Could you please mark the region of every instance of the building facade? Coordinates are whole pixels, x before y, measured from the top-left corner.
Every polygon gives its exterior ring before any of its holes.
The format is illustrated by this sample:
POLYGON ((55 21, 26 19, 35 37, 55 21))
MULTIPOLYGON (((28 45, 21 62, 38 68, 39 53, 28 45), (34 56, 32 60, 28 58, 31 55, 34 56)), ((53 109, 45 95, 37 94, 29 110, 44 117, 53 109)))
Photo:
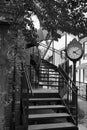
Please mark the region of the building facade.
MULTIPOLYGON (((57 41, 59 42, 54 41, 52 42, 44 58, 57 66, 64 63, 65 61, 69 60, 69 75, 71 78, 72 80, 73 72, 73 65, 72 61, 71 61, 66 57, 65 50, 66 47, 70 42, 71 41, 75 38, 78 40, 78 38, 72 35, 66 34, 66 33, 61 37, 62 38, 57 41)), ((80 41, 82 45, 84 52, 83 56, 82 57, 76 64, 76 81, 87 83, 87 39, 86 37, 80 40, 80 41)), ((44 43, 45 47, 47 46, 46 43, 44 43)))

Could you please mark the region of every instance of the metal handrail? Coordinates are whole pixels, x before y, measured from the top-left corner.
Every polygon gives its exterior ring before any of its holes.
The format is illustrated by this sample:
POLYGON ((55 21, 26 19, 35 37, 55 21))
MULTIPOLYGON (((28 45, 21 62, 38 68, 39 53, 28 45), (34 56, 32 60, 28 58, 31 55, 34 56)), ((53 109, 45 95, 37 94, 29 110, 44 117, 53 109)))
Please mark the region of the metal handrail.
POLYGON ((52 42, 54 41, 52 40, 51 40, 48 46, 47 47, 47 48, 43 56, 43 60, 45 56, 46 55, 48 50, 49 50, 50 47, 52 42))
POLYGON ((28 91, 29 89, 32 95, 32 87, 29 76, 28 71, 28 67, 26 65, 24 70, 27 82, 28 86, 28 91))
MULTIPOLYGON (((56 51, 54 52, 60 55, 60 52, 62 52, 58 50, 51 47, 50 46, 48 50, 52 51, 56 51)), ((49 47, 48 46, 42 43, 39 44, 39 45, 45 48, 49 47)), ((65 57, 64 56, 64 58, 65 58, 65 57)))
POLYGON ((78 95, 82 100, 86 100, 87 102, 87 83, 76 81, 76 83, 78 87, 78 95), (83 94, 84 93, 86 94, 83 94))
MULTIPOLYGON (((65 77, 60 70, 59 68, 59 72, 65 81, 66 84, 67 82, 67 84, 72 91, 76 94, 75 89, 74 91, 73 86, 72 88, 70 84, 65 77)), ((70 81, 71 83, 72 81, 72 84, 75 88, 77 91, 78 89, 74 83, 70 78, 71 77, 67 76, 70 81)), ((64 73, 66 73, 65 70, 64 73)), ((63 68, 62 69, 63 71, 63 68)))
MULTIPOLYGON (((45 61, 51 65, 55 66, 56 67, 56 71, 60 72, 62 76, 65 80, 65 82, 69 85, 71 89, 75 92, 75 91, 71 86, 69 83, 69 81, 68 83, 65 77, 60 71, 60 69, 56 66, 52 64, 45 60, 45 61)), ((72 81, 73 87, 74 85, 77 90, 78 90, 78 89, 75 84, 68 75, 59 64, 59 68, 60 66, 63 71, 67 76, 70 81, 71 83, 72 81)))
MULTIPOLYGON (((77 120, 75 120, 71 112, 70 113, 70 109, 66 102, 63 100, 63 102, 66 107, 68 112, 72 118, 73 122, 73 123, 77 125, 77 120)), ((67 87, 68 87, 76 94, 75 90, 72 88, 70 84, 64 76, 64 74, 63 76, 61 72, 61 75, 67 85, 67 87)), ((60 72, 59 68, 51 63, 48 62, 49 61, 43 60, 47 63, 49 63, 50 66, 54 66, 55 67, 54 71, 55 70, 60 73, 60 72)), ((61 97, 61 94, 60 97, 62 98, 64 97, 61 97)), ((65 96, 65 93, 64 94, 65 96)), ((77 107, 76 106, 76 108, 77 108, 77 107)), ((76 117, 77 119, 77 116, 76 117)))
MULTIPOLYGON (((71 87, 71 85, 69 83, 69 82, 68 83, 64 75, 61 73, 59 68, 57 68, 58 67, 54 65, 45 60, 47 62, 52 65, 56 67, 56 70, 58 69, 58 72, 60 72, 62 76, 65 80, 65 81, 74 92, 76 91, 71 87)), ((68 75, 63 69, 61 65, 58 66, 61 67, 61 68, 68 78, 68 80, 70 80, 70 83, 71 81, 76 90, 78 90, 78 89, 75 84, 68 75)))
POLYGON ((20 116, 20 123, 23 125, 25 125, 23 126, 27 128, 28 126, 28 113, 26 113, 26 108, 28 110, 28 98, 27 96, 27 101, 26 99, 27 103, 25 108, 24 100, 24 96, 23 98, 22 94, 28 94, 29 93, 29 89, 30 87, 28 83, 28 77, 26 71, 27 73, 26 69, 26 65, 24 63, 21 64, 22 66, 21 65, 22 69, 22 75, 24 80, 21 80, 26 83, 22 84, 26 86, 22 87, 24 86, 21 86, 21 93, 20 106, 21 115, 20 116), (27 82, 27 86, 26 84, 27 82), (26 90, 28 91, 25 91, 26 90))
MULTIPOLYGON (((75 104, 76 108, 76 121, 75 123, 75 119, 73 117, 72 113, 71 116, 72 114, 72 120, 73 118, 74 120, 74 122, 77 126, 78 124, 78 112, 77 108, 78 110, 77 99, 78 94, 76 93, 78 93, 78 89, 74 83, 67 74, 63 69, 61 66, 60 66, 63 71, 63 74, 60 70, 59 68, 59 73, 61 74, 68 86, 67 87, 71 88, 69 89, 73 91, 76 96, 76 106, 75 104), (73 86, 72 88, 68 81, 69 81, 69 79, 72 84, 73 86), (64 75, 64 73, 67 75, 68 79, 67 81, 66 77, 64 75), (73 89, 74 86, 75 89, 73 89)), ((67 110, 68 108, 70 113, 71 113, 69 107, 68 106, 65 102, 64 100, 64 105, 65 103, 67 107, 67 110)), ((64 92, 64 94, 63 97, 65 94, 64 92)), ((60 94, 60 96, 61 96, 61 95, 60 94)))
MULTIPOLYGON (((62 68, 63 71, 66 75, 75 88, 75 87, 77 90, 79 92, 80 91, 80 85, 78 85, 77 84, 75 85, 75 83, 71 80, 71 78, 68 76, 68 74, 63 70, 63 67, 61 65, 60 66, 62 68)), ((87 100, 87 93, 86 93, 86 96, 84 97, 82 95, 78 93, 78 96, 81 99, 87 100)), ((76 83, 78 82, 78 83, 81 83, 87 85, 87 83, 84 83, 84 82, 79 82, 79 81, 76 81, 76 83)), ((64 75, 62 75, 64 77, 64 75)), ((73 89, 73 91, 75 90, 73 89)), ((71 88, 72 89, 72 88, 71 88)), ((87 89, 87 88, 86 88, 87 89)), ((87 91, 87 90, 86 90, 87 91)))
MULTIPOLYGON (((60 64, 59 67, 61 67, 62 70, 65 74, 70 82, 72 82, 73 86, 78 90, 78 87, 77 89, 76 85, 71 79, 68 75, 64 70, 62 66, 60 64)), ((64 78, 66 80, 65 76, 63 75, 62 75, 64 78)), ((60 70, 60 69, 59 68, 59 70, 60 70)))

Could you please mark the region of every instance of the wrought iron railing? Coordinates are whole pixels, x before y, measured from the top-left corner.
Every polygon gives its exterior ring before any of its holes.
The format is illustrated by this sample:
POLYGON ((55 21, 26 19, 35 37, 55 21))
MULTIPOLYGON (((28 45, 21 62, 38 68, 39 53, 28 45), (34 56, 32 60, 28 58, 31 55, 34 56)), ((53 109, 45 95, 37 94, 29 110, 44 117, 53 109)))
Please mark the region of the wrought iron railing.
POLYGON ((41 61, 40 53, 39 52, 38 48, 33 47, 32 49, 33 51, 30 56, 30 82, 32 86, 33 89, 38 88, 39 80, 39 69, 41 61))
MULTIPOLYGON (((39 83, 38 79, 39 75, 38 75, 35 67, 31 64, 30 67, 30 81, 32 88, 33 89, 38 88, 38 81, 39 83)), ((39 73, 39 70, 38 71, 39 73)))
MULTIPOLYGON (((38 88, 39 86, 39 68, 40 62, 41 64, 41 60, 35 60, 40 58, 38 57, 41 57, 41 53, 40 55, 39 50, 37 54, 35 52, 35 48, 32 48, 32 53, 30 57, 31 57, 30 62, 31 60, 30 65, 30 80, 31 84, 33 87, 34 88, 38 88), (38 66, 37 64, 38 64, 39 64, 38 66)), ((57 57, 58 60, 57 63, 50 62, 57 66, 60 64, 63 64, 63 68, 64 67, 68 66, 66 64, 67 62, 65 56, 65 52, 60 51, 51 47, 48 48, 48 46, 44 44, 40 43, 39 46, 41 46, 51 51, 52 52, 54 52, 56 57, 57 57)), ((50 58, 47 59, 50 63, 49 59, 50 58)))
POLYGON ((31 95, 32 93, 32 86, 30 80, 30 76, 29 71, 30 73, 30 67, 29 66, 25 66, 25 76, 27 81, 28 89, 28 93, 30 90, 31 95))
MULTIPOLYGON (((65 52, 61 50, 57 50, 57 49, 51 47, 48 48, 48 45, 42 43, 39 44, 39 46, 41 46, 42 48, 44 48, 44 49, 49 49, 47 51, 50 51, 47 53, 48 54, 48 53, 52 55, 56 55, 53 58, 55 58, 54 60, 55 60, 55 63, 52 60, 51 63, 55 64, 57 66, 63 63, 65 63, 66 60, 66 55, 65 55, 65 52), (55 60, 56 59, 56 60, 55 60)), ((45 60, 48 60, 50 62, 49 58, 51 57, 49 55, 44 57, 45 60)), ((43 55, 42 56, 43 57, 43 55)))
MULTIPOLYGON (((44 62, 44 67, 46 64, 50 67, 47 68, 49 69, 48 73, 49 77, 46 77, 48 83, 51 84, 51 85, 49 85, 53 87, 51 89, 53 88, 58 89, 58 92, 60 96, 63 100, 63 102, 66 106, 67 110, 71 116, 72 118, 72 120, 77 126, 78 122, 78 113, 76 112, 78 112, 77 108, 78 110, 77 101, 77 88, 76 86, 68 76, 66 72, 65 74, 65 72, 61 66, 58 67, 54 65, 53 64, 48 62, 49 61, 43 60, 44 62), (51 82, 54 83, 55 82, 53 79, 53 82, 52 81, 53 77, 51 76, 51 79, 49 78, 51 73, 52 76, 53 73, 54 78, 56 73, 57 75, 57 80, 56 80, 57 82, 56 83, 58 84, 53 85, 52 86, 51 82), (72 98, 74 94, 75 98, 75 104, 72 105, 72 100, 73 102, 72 98), (54 72, 50 72, 52 71, 54 70, 54 72)), ((44 76, 44 71, 43 74, 44 76)))
MULTIPOLYGON (((87 83, 82 82, 78 81, 76 81, 76 85, 78 89, 78 98, 83 99, 81 100, 86 100, 87 102, 87 83)), ((70 80, 72 78, 69 78, 68 74, 69 76, 69 60, 66 60, 64 63, 60 64, 60 65, 66 73, 66 78, 67 76, 70 80)))
POLYGON ((74 122, 77 126, 78 124, 78 106, 77 102, 78 96, 78 89, 76 85, 74 83, 69 77, 62 67, 60 65, 58 69, 59 71, 59 72, 62 77, 62 78, 64 85, 61 86, 64 86, 60 89, 59 93, 61 98, 63 99, 64 103, 65 104, 66 104, 68 110, 71 114, 72 116, 73 114, 72 119, 74 119, 74 122), (76 101, 73 101, 74 100, 76 101))
MULTIPOLYGON (((63 101, 66 106, 67 110, 70 114, 74 123, 77 125, 78 125, 78 112, 77 97, 78 99, 77 95, 78 96, 77 92, 78 90, 76 86, 72 80, 70 79, 65 71, 66 70, 67 72, 67 64, 65 63, 68 63, 68 59, 66 62, 66 59, 65 54, 63 58, 61 56, 61 51, 58 51, 57 58, 59 58, 57 66, 53 65, 57 68, 56 71, 59 72, 60 76, 59 80, 56 82, 58 82, 58 86, 60 86, 58 89, 60 96, 63 100, 63 101), (75 100, 73 104, 73 96, 75 100), (58 65, 59 67, 58 69, 57 67, 58 65), (59 65, 62 64, 61 66, 59 65), (61 79, 63 80, 60 80, 61 79)), ((55 54, 56 52, 56 50, 52 48, 49 48, 49 50, 54 51, 55 54)), ((30 75, 35 74, 34 69, 34 67, 32 67, 31 71, 32 69, 34 73, 33 73, 30 75)), ((46 45, 45 47, 47 48, 46 45)), ((47 63, 50 64, 49 62, 47 63)), ((49 57, 48 60, 49 61, 49 57)), ((51 63, 53 63, 52 61, 51 63)), ((37 80, 36 78, 35 80, 37 80)))
POLYGON ((42 64, 39 71, 40 71, 39 74, 39 82, 40 80, 39 84, 41 85, 42 84, 45 88, 47 85, 47 88, 56 89, 58 89, 59 79, 58 81, 59 77, 58 72, 57 73, 56 68, 58 71, 57 66, 53 65, 55 64, 50 63, 47 61, 43 59, 42 60, 42 64))
POLYGON ((87 83, 82 82, 78 81, 76 81, 76 86, 78 86, 78 96, 82 99, 87 101, 87 83))
POLYGON ((29 88, 27 81, 25 70, 25 66, 22 64, 21 78, 21 85, 20 98, 20 123, 25 129, 26 130, 27 130, 28 126, 28 111, 27 113, 28 109, 28 98, 29 90, 28 86, 29 88), (27 102, 26 104, 25 106, 25 102, 27 102))

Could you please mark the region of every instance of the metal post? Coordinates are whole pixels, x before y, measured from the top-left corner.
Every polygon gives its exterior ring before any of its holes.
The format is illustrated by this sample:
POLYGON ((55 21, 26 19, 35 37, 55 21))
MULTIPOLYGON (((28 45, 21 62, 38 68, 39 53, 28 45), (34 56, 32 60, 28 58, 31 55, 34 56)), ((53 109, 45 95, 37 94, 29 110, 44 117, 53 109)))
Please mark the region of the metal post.
POLYGON ((78 124, 78 90, 76 88, 76 127, 78 124))
POLYGON ((20 93, 20 125, 24 124, 23 123, 22 117, 23 113, 22 98, 23 89, 22 91, 23 87, 23 83, 22 85, 23 81, 23 63, 21 63, 21 84, 20 88, 21 86, 20 93))
POLYGON ((52 48, 53 52, 52 50, 53 55, 52 53, 53 57, 52 63, 55 65, 55 55, 54 44, 54 40, 52 44, 52 48))
POLYGON ((58 86, 58 91, 60 94, 60 74, 59 72, 58 84, 59 88, 58 86))
MULTIPOLYGON (((76 83, 76 62, 73 62, 73 81, 75 85, 76 83)), ((72 91, 72 103, 74 107, 76 104, 76 95, 74 91, 73 93, 72 91)), ((75 86, 73 85, 72 87, 75 92, 75 90, 75 86)))
POLYGON ((86 84, 86 102, 87 100, 87 82, 86 84))
MULTIPOLYGON (((69 61, 67 61, 67 57, 65 52, 65 71, 69 76, 69 61)), ((67 33, 65 33, 65 50, 67 46, 67 33)), ((67 95, 67 102, 69 102, 69 90, 68 88, 67 95)), ((69 87, 67 86, 66 86, 67 88, 69 87)), ((68 80, 67 81, 68 83, 68 80)))
POLYGON ((47 74, 47 86, 48 84, 47 88, 49 89, 49 69, 48 67, 47 74))
POLYGON ((76 62, 73 62, 73 79, 74 85, 72 87, 74 91, 73 93, 72 91, 72 103, 75 108, 76 106, 75 110, 76 108, 76 125, 78 125, 78 91, 76 87, 76 62))
MULTIPOLYGON (((12 90, 13 88, 12 93, 12 119, 11 130, 15 130, 15 77, 16 69, 14 65, 13 76, 13 86, 12 90)), ((14 62, 14 64, 15 64, 15 63, 14 62)))

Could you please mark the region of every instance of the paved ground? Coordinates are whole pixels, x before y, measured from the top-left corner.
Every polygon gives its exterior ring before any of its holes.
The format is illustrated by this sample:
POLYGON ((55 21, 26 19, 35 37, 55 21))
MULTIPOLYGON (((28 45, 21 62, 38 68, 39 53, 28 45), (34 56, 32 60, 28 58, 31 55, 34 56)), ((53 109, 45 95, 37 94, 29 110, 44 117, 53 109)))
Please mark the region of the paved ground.
POLYGON ((80 124, 79 126, 79 130, 87 130, 87 128, 83 125, 80 124))
POLYGON ((84 112, 84 116, 79 122, 79 130, 87 130, 87 101, 79 100, 79 108, 84 112))

